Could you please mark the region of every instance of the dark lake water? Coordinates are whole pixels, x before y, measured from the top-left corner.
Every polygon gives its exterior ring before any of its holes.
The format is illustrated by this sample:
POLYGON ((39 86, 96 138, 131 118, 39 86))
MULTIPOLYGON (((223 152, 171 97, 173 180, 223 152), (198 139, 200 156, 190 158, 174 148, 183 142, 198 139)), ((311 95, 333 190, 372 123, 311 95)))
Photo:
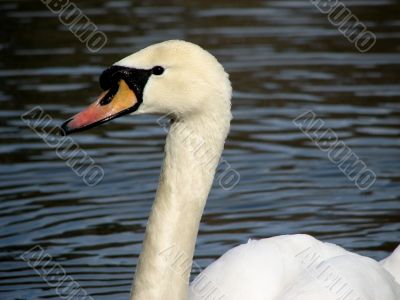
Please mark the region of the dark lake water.
POLYGON ((46 6, 38 1, 4 1, 0 3, 1 25, 0 116, 1 157, 0 176, 0 296, 1 300, 22 299, 59 299, 54 289, 48 286, 19 255, 38 244, 57 262, 95 299, 127 299, 160 169, 165 133, 153 116, 120 118, 105 126, 72 137, 104 171, 104 178, 97 186, 89 187, 66 164, 20 117, 34 106, 40 106, 56 125, 84 107, 99 92, 98 77, 102 70, 121 58, 155 42, 179 38, 200 44, 218 57, 231 75, 234 88, 233 107, 234 120, 223 157, 240 175, 239 185, 224 191, 216 180, 205 210, 196 247, 195 262, 203 268, 231 247, 255 238, 294 233, 309 233, 322 240, 336 243, 358 253, 381 260, 400 243, 400 18, 400 3, 396 1, 345 1, 346 6, 377 36, 376 45, 367 53, 360 53, 310 1, 76 1, 76 5, 106 34, 108 41, 101 51, 92 54, 46 6), (319 148, 292 123, 293 119, 309 110, 314 111, 378 177, 368 190, 359 190, 319 148))

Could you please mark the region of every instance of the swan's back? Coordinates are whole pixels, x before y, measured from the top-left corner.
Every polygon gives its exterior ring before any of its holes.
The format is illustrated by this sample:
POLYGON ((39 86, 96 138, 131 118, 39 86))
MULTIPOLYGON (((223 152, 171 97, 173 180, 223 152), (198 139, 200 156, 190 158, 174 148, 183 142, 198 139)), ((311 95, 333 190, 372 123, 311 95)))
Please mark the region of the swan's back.
POLYGON ((190 299, 222 299, 237 300, 241 299, 264 300, 342 300, 400 300, 400 287, 389 273, 377 261, 351 253, 336 245, 321 242, 307 235, 288 235, 259 240, 251 240, 246 244, 234 248, 227 252, 219 259, 206 268, 194 281, 191 286, 190 299))
POLYGON ((395 277, 396 281, 400 284, 400 244, 395 251, 388 257, 380 262, 383 267, 395 277))

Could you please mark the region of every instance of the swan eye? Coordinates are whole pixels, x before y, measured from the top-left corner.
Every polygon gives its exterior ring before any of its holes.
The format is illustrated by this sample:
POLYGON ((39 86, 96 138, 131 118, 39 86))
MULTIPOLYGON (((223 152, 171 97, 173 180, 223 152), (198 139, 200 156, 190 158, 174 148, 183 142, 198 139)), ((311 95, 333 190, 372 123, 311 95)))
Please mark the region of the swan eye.
POLYGON ((164 73, 165 69, 163 67, 159 66, 155 66, 154 68, 153 66, 152 73, 155 75, 162 75, 164 73))

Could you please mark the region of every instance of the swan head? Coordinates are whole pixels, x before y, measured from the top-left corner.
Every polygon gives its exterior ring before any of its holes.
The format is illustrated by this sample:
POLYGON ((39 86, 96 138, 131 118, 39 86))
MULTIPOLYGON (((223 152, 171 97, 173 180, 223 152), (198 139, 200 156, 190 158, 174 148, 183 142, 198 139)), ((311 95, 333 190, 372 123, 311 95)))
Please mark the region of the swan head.
POLYGON ((93 104, 71 118, 62 125, 62 130, 64 134, 85 130, 96 126, 123 115, 148 113, 153 114, 167 114, 177 118, 184 118, 195 115, 213 114, 226 111, 230 114, 231 85, 227 74, 215 57, 197 45, 184 41, 172 40, 150 46, 142 50, 124 58, 105 70, 100 77, 100 85, 103 91, 93 104))

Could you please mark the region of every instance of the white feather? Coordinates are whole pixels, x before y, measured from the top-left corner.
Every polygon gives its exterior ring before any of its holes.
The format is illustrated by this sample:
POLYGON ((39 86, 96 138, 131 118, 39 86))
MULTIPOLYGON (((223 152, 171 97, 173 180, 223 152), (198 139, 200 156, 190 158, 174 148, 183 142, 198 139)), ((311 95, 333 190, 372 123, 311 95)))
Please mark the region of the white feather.
POLYGON ((151 76, 145 88, 142 103, 136 113, 154 113, 169 114, 175 119, 167 138, 164 161, 159 186, 146 231, 146 235, 136 274, 131 299, 140 300, 184 300, 188 298, 195 300, 225 299, 230 300, 400 300, 400 287, 395 278, 400 282, 400 248, 390 257, 380 263, 347 251, 336 245, 321 242, 307 235, 280 236, 259 240, 249 240, 247 244, 241 245, 230 250, 204 270, 189 287, 189 277, 196 238, 201 217, 229 128, 231 117, 230 107, 231 87, 227 74, 213 56, 196 45, 181 41, 169 41, 151 46, 123 59, 115 64, 135 68, 151 68, 157 65, 165 67, 163 76, 151 76), (205 154, 199 157, 199 141, 205 154))
POLYGON ((393 275, 397 282, 400 284, 400 244, 395 251, 388 257, 380 262, 383 267, 389 272, 393 275))
POLYGON ((204 270, 191 284, 190 295, 191 300, 207 299, 215 286, 219 288, 213 292, 222 299, 237 300, 241 299, 264 300, 348 300, 400 300, 400 288, 391 275, 374 260, 349 252, 340 247, 333 244, 321 242, 308 235, 287 235, 274 237, 257 241, 253 240, 230 250, 204 270), (208 284, 208 288, 203 287, 208 284))

